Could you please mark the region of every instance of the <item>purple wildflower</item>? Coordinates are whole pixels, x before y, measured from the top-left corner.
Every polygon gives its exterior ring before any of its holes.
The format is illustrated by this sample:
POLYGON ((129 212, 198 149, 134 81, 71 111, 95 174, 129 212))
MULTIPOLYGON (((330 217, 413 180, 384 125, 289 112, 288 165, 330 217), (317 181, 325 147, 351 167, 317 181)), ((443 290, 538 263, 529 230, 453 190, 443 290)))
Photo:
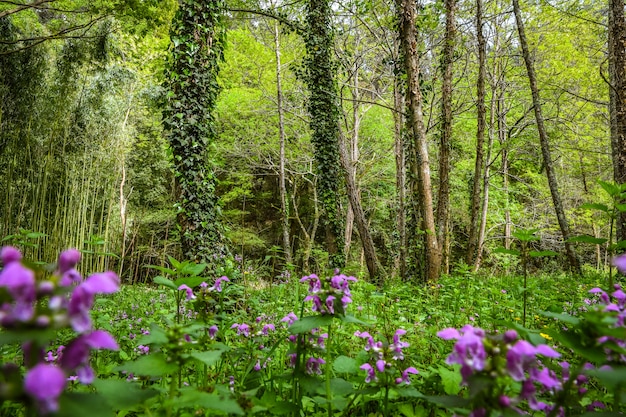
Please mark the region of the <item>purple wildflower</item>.
POLYGON ((407 383, 405 384, 410 384, 410 379, 409 374, 415 374, 419 373, 417 369, 413 367, 407 367, 402 373, 402 377, 396 378, 395 382, 397 383, 395 384, 407 383))
POLYGON ((294 322, 298 320, 298 317, 292 312, 290 312, 284 317, 279 321, 284 322, 286 322, 288 326, 291 326, 294 322))
POLYGON ((46 414, 58 411, 58 398, 64 390, 66 383, 66 376, 64 372, 56 366, 40 363, 28 371, 24 380, 24 388, 26 392, 36 400, 42 414, 46 414))
POLYGON ((218 331, 218 327, 215 325, 213 325, 209 327, 208 332, 210 338, 213 339, 214 339, 218 331))
POLYGON ((89 353, 91 349, 103 349, 116 350, 119 348, 113 337, 105 331, 97 330, 90 333, 82 335, 75 339, 67 346, 61 359, 61 367, 69 372, 76 371, 79 379, 83 384, 88 384, 92 382, 94 378, 94 374, 92 369, 89 364, 89 353))
POLYGON ((216 279, 215 285, 209 288, 209 290, 213 291, 222 292, 222 283, 225 282, 230 282, 230 280, 227 276, 223 276, 221 277, 216 279))
POLYGON ((9 246, 4 246, 0 251, 0 259, 5 267, 14 262, 19 262, 22 258, 22 254, 17 248, 9 246))
POLYGON ((362 364, 359 368, 365 370, 367 373, 365 380, 366 384, 373 381, 377 381, 376 372, 374 368, 374 367, 368 363, 362 364))
POLYGON ((61 275, 72 269, 77 265, 81 258, 81 254, 78 250, 74 249, 68 249, 60 254, 58 260, 57 267, 58 265, 58 271, 61 275))
POLYGON ((196 297, 193 293, 193 289, 188 286, 184 284, 183 284, 178 287, 178 290, 184 290, 186 293, 186 299, 188 300, 195 299, 196 297))

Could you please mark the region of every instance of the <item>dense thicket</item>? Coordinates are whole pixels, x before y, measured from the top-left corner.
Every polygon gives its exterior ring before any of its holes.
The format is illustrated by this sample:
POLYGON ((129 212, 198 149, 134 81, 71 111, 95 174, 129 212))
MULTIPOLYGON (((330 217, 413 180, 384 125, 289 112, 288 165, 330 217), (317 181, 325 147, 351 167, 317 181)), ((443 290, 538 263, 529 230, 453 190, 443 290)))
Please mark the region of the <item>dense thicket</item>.
MULTIPOLYGON (((411 144, 405 85, 398 10, 392 1, 334 1, 321 25, 335 35, 324 39, 307 28, 307 3, 226 1, 223 24, 226 30, 223 61, 215 82, 222 88, 213 108, 197 100, 202 110, 183 115, 183 122, 215 120, 201 136, 211 139, 176 148, 165 140, 166 134, 181 134, 183 126, 162 123, 161 115, 166 99, 163 81, 166 58, 179 47, 176 36, 168 37, 177 2, 58 2, 19 9, 15 2, 0 2, 0 235, 7 241, 30 248, 31 254, 52 261, 60 248, 73 245, 90 255, 88 268, 113 267, 129 281, 144 280, 149 272, 142 265, 167 263, 166 255, 195 258, 183 238, 190 228, 178 225, 175 216, 188 207, 189 198, 180 199, 181 177, 172 170, 198 156, 197 166, 213 166, 217 205, 201 203, 196 209, 206 211, 196 227, 214 227, 218 221, 230 252, 243 258, 238 269, 254 268, 263 278, 277 277, 285 267, 282 199, 287 202, 292 270, 314 272, 325 269, 334 254, 354 272, 367 270, 359 232, 353 231, 354 213, 342 187, 351 179, 382 270, 416 280, 439 274, 428 269, 424 243, 438 236, 437 249, 449 255, 451 269, 461 268, 465 261, 488 268, 508 268, 518 262, 515 256, 495 250, 500 247, 516 249, 515 230, 536 229, 532 249, 557 256, 533 258, 536 267, 563 268, 567 260, 546 174, 551 172, 558 185, 571 236, 583 236, 573 249, 584 264, 597 267, 605 263, 606 246, 621 196, 610 196, 596 180, 612 181, 610 97, 615 100, 613 59, 609 72, 606 4, 583 0, 520 3, 545 123, 545 139, 551 145, 549 161, 542 154, 527 73, 510 2, 491 0, 481 2, 484 56, 479 51, 475 1, 438 2, 421 5, 411 26, 416 29, 415 50, 419 59, 419 93, 422 97, 424 150, 432 159, 427 173, 435 195, 449 184, 449 211, 431 231, 422 221, 428 217, 415 193, 423 182, 411 168, 422 163, 411 144), (325 130, 346 141, 345 166, 337 158, 321 160, 312 117, 322 99, 338 104, 318 111, 332 117, 325 130), (332 81, 323 85, 310 77, 313 58, 327 56, 332 81), (282 122, 277 108, 276 47, 281 53, 282 122), (446 10, 454 12, 454 50, 446 40, 446 10), (418 253, 417 268, 405 267, 405 253, 418 253), (484 63, 483 89, 478 88, 480 61, 484 63), (476 165, 477 138, 483 160, 476 165), (284 191, 281 199, 280 174, 284 168, 284 191), (482 109, 483 123, 477 123, 477 105, 482 109), (443 74, 451 74, 451 84, 445 84, 443 74), (437 168, 448 153, 450 162, 437 168), (330 225, 334 243, 326 239, 330 225), (283 31, 275 32, 276 17, 283 31)), ((195 77, 183 68, 181 74, 179 93, 189 94, 195 77)), ((189 178, 187 182, 198 188, 196 194, 211 192, 212 185, 189 178)), ((432 201, 434 211, 448 200, 445 191, 432 201)), ((170 111, 168 120, 175 120, 179 112, 170 111)))

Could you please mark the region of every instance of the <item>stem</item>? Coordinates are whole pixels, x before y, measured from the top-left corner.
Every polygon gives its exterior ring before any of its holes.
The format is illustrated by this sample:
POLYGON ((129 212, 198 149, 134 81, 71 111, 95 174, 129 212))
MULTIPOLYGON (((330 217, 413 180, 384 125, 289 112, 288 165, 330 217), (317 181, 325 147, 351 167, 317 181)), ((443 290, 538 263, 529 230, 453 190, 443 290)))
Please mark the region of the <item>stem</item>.
POLYGON ((331 364, 332 354, 331 350, 332 322, 328 326, 328 338, 326 343, 327 347, 326 372, 326 387, 327 403, 328 417, 333 417, 332 406, 331 374, 331 364))
POLYGON ((383 410, 383 414, 385 417, 389 416, 389 386, 387 378, 385 378, 386 382, 387 382, 385 385, 385 393, 383 410))

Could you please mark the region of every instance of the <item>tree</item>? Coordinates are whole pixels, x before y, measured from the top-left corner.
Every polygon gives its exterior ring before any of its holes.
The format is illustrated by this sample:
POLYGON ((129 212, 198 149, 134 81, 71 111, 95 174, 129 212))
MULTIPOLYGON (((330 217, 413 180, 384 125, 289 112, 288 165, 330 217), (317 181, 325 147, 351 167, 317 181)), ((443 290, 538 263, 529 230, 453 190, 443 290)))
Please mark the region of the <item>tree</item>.
POLYGON ((339 139, 339 107, 335 75, 336 66, 332 59, 333 49, 333 39, 331 25, 331 9, 329 0, 308 0, 306 14, 307 29, 305 34, 306 56, 306 81, 310 94, 310 99, 308 105, 310 116, 311 140, 314 146, 314 154, 318 179, 319 196, 323 209, 322 222, 325 235, 327 249, 330 255, 330 263, 332 267, 342 267, 345 263, 343 252, 343 221, 340 206, 340 181, 343 176, 340 162, 339 139))
POLYGON ((164 111, 164 125, 173 155, 180 204, 178 219, 181 230, 181 244, 184 256, 188 259, 209 262, 213 256, 223 251, 217 215, 217 201, 214 175, 209 163, 208 149, 216 138, 214 123, 214 112, 219 90, 217 79, 219 63, 223 56, 224 34, 223 17, 224 1, 199 2, 192 0, 181 0, 171 28, 171 57, 166 75, 167 105, 164 111))
MULTIPOLYGON (((609 0, 608 32, 608 52, 609 72, 610 126, 612 155, 614 174, 614 181, 619 184, 626 183, 626 20, 624 16, 624 0, 609 0)), ((621 212, 617 220, 617 240, 626 240, 626 212, 621 212)))
POLYGON ((420 86, 420 63, 415 22, 417 12, 415 2, 410 0, 401 0, 399 9, 400 13, 400 38, 404 56, 407 80, 408 114, 412 137, 414 142, 409 157, 417 178, 417 195, 413 197, 418 200, 419 210, 422 217, 422 228, 424 232, 424 248, 426 260, 426 279, 432 282, 439 278, 441 271, 441 248, 437 236, 430 171, 428 146, 423 116, 423 104, 420 86))
POLYGON ((566 251, 568 262, 571 270, 576 273, 581 274, 580 264, 578 259, 569 240, 570 236, 570 232, 569 227, 558 188, 558 184, 552 163, 550 145, 544 123, 544 119, 537 81, 533 62, 528 45, 523 21, 519 4, 519 0, 513 0, 514 11, 522 53, 526 67, 531 93, 536 123, 539 136, 544 166, 553 203, 566 251))

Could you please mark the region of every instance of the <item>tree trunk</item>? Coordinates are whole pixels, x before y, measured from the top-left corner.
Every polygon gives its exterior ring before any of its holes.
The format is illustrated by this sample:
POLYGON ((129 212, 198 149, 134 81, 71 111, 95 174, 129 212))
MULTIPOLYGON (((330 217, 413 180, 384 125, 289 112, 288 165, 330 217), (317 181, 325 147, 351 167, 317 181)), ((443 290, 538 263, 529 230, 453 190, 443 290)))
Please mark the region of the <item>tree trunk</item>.
POLYGON ((437 236, 434 211, 427 138, 423 118, 423 100, 420 89, 420 76, 419 53, 417 48, 416 17, 416 3, 411 0, 402 0, 402 4, 400 20, 400 37, 403 48, 407 77, 407 91, 409 102, 409 115, 413 136, 417 169, 418 202, 422 216, 422 225, 424 232, 424 245, 426 260, 426 279, 432 283, 439 278, 441 271, 441 251, 437 236))
MULTIPOLYGON (((480 250, 479 236, 480 234, 478 221, 479 217, 481 188, 479 178, 482 172, 484 163, 483 158, 486 115, 485 96, 486 60, 486 43, 483 31, 482 8, 482 0, 476 0, 476 26, 478 46, 478 52, 479 62, 477 84, 477 123, 476 146, 476 154, 470 210, 471 210, 471 218, 469 232, 468 244, 466 256, 466 264, 472 265, 474 262, 476 269, 479 263, 478 259, 480 256, 475 252, 480 250)), ((486 189, 484 194, 489 194, 486 189)), ((488 171, 487 166, 484 171, 488 171)), ((487 181, 488 183, 488 178, 485 174, 487 181)))
POLYGON ((404 144, 403 132, 405 123, 404 112, 404 103, 402 91, 402 83, 400 74, 394 74, 394 88, 393 92, 394 96, 394 137, 395 151, 396 173, 396 190, 398 202, 397 211, 398 245, 398 255, 396 259, 396 268, 401 279, 406 278, 406 272, 407 242, 405 206, 405 199, 406 187, 405 182, 406 174, 404 144))
POLYGON ((328 0, 308 0, 306 14, 307 28, 305 37, 306 53, 307 84, 310 94, 308 107, 310 115, 311 139, 314 146, 314 155, 318 179, 318 189, 323 211, 322 223, 324 227, 326 242, 331 267, 340 268, 345 265, 345 258, 343 254, 343 229, 340 206, 340 195, 341 167, 339 151, 339 108, 335 76, 336 70, 332 57, 333 51, 333 41, 331 25, 331 8, 328 0))
POLYGON ((439 159, 439 182, 437 212, 437 238, 440 247, 442 268, 444 273, 449 273, 450 239, 450 159, 453 115, 452 114, 452 92, 453 70, 453 58, 455 42, 455 14, 456 0, 445 0, 444 5, 446 13, 446 24, 442 60, 442 70, 443 74, 442 85, 441 129, 439 159))
POLYGON ((347 192, 357 228, 362 245, 364 255, 370 278, 370 281, 380 285, 381 283, 382 267, 379 262, 376 253, 374 245, 360 200, 358 189, 356 184, 350 172, 348 165, 350 158, 349 152, 345 145, 345 140, 340 139, 340 154, 342 163, 344 167, 344 172, 347 192))
MULTIPOLYGON (((353 69, 353 76, 351 89, 352 91, 352 107, 353 127, 347 154, 345 154, 346 159, 344 166, 347 172, 356 188, 357 198, 360 202, 360 191, 356 182, 357 172, 356 166, 359 158, 359 135, 361 116, 359 113, 359 100, 360 96, 359 89, 359 68, 356 60, 353 69)), ((344 251, 347 259, 349 255, 350 248, 355 216, 352 205, 349 203, 346 217, 345 238, 345 242, 344 251)), ((358 37, 356 41, 358 44, 358 37)))
MULTIPOLYGON (((611 143, 614 175, 614 181, 619 184, 626 183, 626 21, 624 15, 624 0, 609 0, 608 52, 609 70, 610 120, 611 143)), ((626 213, 621 212, 618 217, 616 234, 617 240, 626 240, 626 213)))
POLYGON ((184 258, 208 263, 218 254, 224 254, 225 248, 222 243, 220 230, 216 213, 218 212, 214 173, 208 162, 209 158, 208 150, 217 137, 214 122, 214 112, 219 91, 217 80, 220 60, 223 54, 224 28, 223 22, 224 0, 198 3, 187 0, 180 2, 171 29, 172 44, 171 49, 172 56, 166 72, 166 86, 168 102, 164 112, 164 127, 172 151, 180 209, 178 217, 181 233, 181 244, 184 258))
POLYGON ((280 143, 279 168, 279 182, 281 209, 282 225, 283 248, 286 264, 292 264, 292 255, 290 239, 289 210, 289 206, 287 201, 287 197, 285 173, 285 139, 284 118, 283 99, 281 73, 281 60, 279 30, 278 23, 275 21, 274 30, 276 66, 277 105, 279 121, 279 139, 280 143))
POLYGON ((537 126, 546 174, 557 218, 563 239, 570 269, 575 273, 581 275, 581 271, 580 264, 571 244, 568 241, 570 234, 569 227, 560 196, 556 176, 552 164, 550 146, 545 128, 541 102, 533 62, 530 53, 525 33, 524 24, 522 20, 519 0, 513 0, 513 4, 520 42, 529 80, 537 126))

